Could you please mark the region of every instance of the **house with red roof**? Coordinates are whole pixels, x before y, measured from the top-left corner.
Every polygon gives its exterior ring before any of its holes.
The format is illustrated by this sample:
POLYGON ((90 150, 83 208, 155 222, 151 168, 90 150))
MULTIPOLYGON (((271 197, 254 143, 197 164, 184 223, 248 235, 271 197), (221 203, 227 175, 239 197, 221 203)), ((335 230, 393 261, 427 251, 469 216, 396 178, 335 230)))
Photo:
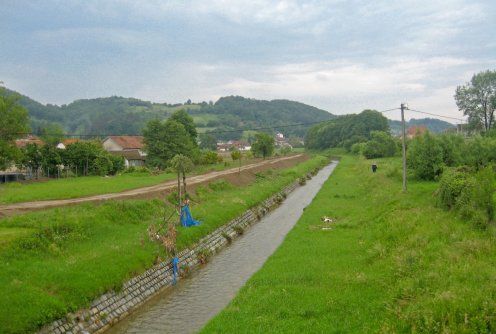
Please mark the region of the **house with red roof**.
POLYGON ((64 140, 58 144, 57 144, 56 148, 61 149, 66 149, 67 146, 73 144, 77 142, 81 142, 81 140, 79 139, 66 139, 64 140))
POLYGON ((30 134, 26 136, 26 137, 18 139, 15 140, 15 144, 17 148, 23 148, 27 146, 29 144, 34 144, 38 146, 39 147, 43 146, 45 144, 43 140, 42 141, 39 137, 30 134))
POLYGON ((407 129, 406 138, 411 139, 417 136, 420 136, 424 134, 428 131, 426 126, 413 126, 407 129))
POLYGON ((102 144, 104 149, 113 154, 124 158, 126 167, 130 167, 132 166, 137 167, 144 166, 146 161, 146 154, 143 150, 144 145, 143 142, 143 136, 109 136, 104 140, 102 144))

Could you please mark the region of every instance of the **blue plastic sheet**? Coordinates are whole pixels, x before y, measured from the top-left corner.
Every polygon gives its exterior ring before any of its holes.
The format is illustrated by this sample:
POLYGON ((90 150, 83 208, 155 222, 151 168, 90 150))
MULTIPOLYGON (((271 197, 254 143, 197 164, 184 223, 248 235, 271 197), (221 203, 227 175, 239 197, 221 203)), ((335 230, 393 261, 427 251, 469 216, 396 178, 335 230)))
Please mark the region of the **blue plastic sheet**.
POLYGON ((185 227, 200 225, 202 223, 199 221, 197 221, 192 218, 190 210, 188 205, 184 205, 181 210, 181 225, 185 227))
POLYGON ((173 285, 177 284, 176 283, 176 280, 178 272, 179 265, 179 261, 178 257, 174 257, 172 262, 173 266, 173 285))

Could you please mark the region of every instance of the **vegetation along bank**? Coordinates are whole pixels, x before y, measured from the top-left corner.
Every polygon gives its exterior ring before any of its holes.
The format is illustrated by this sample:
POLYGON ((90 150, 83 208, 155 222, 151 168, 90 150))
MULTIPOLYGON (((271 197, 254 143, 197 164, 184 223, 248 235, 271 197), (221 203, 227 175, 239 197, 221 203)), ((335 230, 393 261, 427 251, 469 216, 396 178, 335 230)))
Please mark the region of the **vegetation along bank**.
MULTIPOLYGON (((158 261, 170 257, 158 245, 148 240, 147 228, 153 224, 158 225, 162 223, 164 215, 169 215, 171 208, 164 211, 164 204, 159 200, 134 200, 122 202, 112 201, 100 205, 90 204, 54 209, 14 216, 0 220, 0 269, 2 273, 0 277, 1 289, 0 309, 9 311, 0 314, 0 333, 21 333, 32 331, 68 313, 88 306, 93 299, 111 289, 119 290, 124 281, 144 271, 158 261)), ((179 251, 193 244, 201 238, 265 199, 308 172, 319 168, 329 161, 325 156, 317 156, 291 168, 256 173, 255 181, 244 187, 237 187, 222 179, 213 182, 206 186, 198 186, 192 197, 194 217, 204 223, 198 227, 177 229, 177 247, 179 251)))
POLYGON ((408 192, 402 193, 401 162, 399 158, 377 159, 378 173, 371 172, 371 160, 345 155, 337 168, 280 247, 247 283, 229 306, 207 325, 201 333, 265 332, 296 332, 331 333, 335 332, 380 333, 408 332, 427 333, 493 333, 496 329, 496 230, 492 224, 481 226, 479 220, 468 219, 457 211, 445 210, 438 182, 410 178, 408 192), (333 222, 323 222, 322 217, 328 217, 333 222))

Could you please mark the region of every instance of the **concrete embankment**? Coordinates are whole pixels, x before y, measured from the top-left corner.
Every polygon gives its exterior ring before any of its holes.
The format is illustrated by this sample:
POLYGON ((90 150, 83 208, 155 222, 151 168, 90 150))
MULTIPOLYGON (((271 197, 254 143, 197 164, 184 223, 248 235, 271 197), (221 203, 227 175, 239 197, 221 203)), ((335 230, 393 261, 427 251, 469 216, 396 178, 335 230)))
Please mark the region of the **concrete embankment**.
MULTIPOLYGON (((124 283, 122 290, 116 292, 112 291, 103 295, 94 301, 89 308, 68 315, 63 319, 58 320, 43 328, 39 333, 101 333, 135 310, 160 291, 172 285, 173 280, 172 263, 170 259, 155 266, 144 273, 124 283)), ((183 273, 190 272, 198 267, 205 255, 211 256, 229 244, 232 239, 241 234, 252 224, 258 221, 270 211, 278 206, 300 183, 296 181, 257 206, 247 211, 242 215, 205 237, 192 247, 184 250, 178 256, 181 269, 183 273)))

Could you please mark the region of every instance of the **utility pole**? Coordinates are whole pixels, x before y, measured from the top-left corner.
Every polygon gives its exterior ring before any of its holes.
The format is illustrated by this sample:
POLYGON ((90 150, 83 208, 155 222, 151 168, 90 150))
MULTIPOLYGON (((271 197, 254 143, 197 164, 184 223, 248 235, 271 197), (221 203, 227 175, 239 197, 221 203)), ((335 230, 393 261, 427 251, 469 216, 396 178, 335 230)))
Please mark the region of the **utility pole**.
POLYGON ((403 192, 407 192, 406 172, 406 134, 405 125, 404 110, 409 108, 408 107, 406 103, 401 103, 401 108, 402 128, 402 142, 403 162, 403 192))

